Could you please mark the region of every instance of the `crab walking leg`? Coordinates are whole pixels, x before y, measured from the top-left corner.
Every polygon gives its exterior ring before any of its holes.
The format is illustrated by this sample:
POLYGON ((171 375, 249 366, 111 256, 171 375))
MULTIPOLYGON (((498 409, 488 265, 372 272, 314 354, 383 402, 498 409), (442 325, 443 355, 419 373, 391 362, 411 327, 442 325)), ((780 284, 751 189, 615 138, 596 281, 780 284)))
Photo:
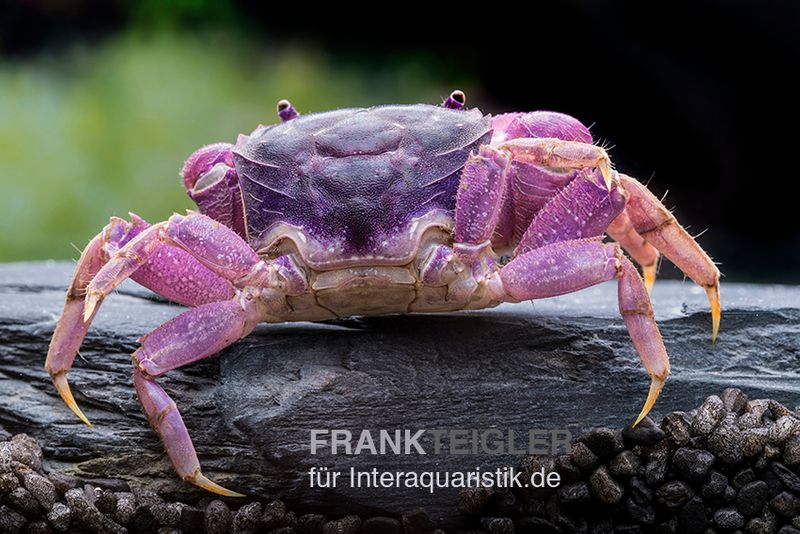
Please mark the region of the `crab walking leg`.
POLYGON ((610 237, 617 241, 634 259, 641 266, 646 290, 650 293, 655 281, 659 254, 658 250, 649 243, 640 235, 636 231, 626 211, 623 211, 611 222, 606 231, 610 237))
POLYGON ((243 496, 224 488, 207 479, 201 472, 199 462, 189 434, 175 404, 153 379, 168 371, 215 354, 249 333, 262 317, 257 299, 240 299, 202 305, 187 311, 165 323, 141 339, 141 347, 133 353, 134 381, 141 404, 153 428, 158 433, 177 472, 184 479, 204 489, 226 496, 243 496))
POLYGON ((538 165, 512 160, 508 170, 509 180, 507 205, 503 215, 511 220, 505 224, 509 228, 502 234, 508 237, 504 243, 518 243, 530 225, 534 217, 556 194, 573 181, 578 173, 574 170, 565 171, 557 169, 549 169, 538 165))
POLYGON ((235 299, 196 307, 173 318, 140 339, 141 346, 133 353, 132 358, 136 366, 149 377, 156 377, 187 364, 207 357, 214 354, 248 334, 258 321, 258 306, 250 303, 247 312, 235 299), (253 317, 248 321, 248 311, 253 317))
POLYGON ((83 251, 79 260, 66 296, 66 300, 62 314, 57 322, 47 355, 45 366, 60 396, 72 411, 85 423, 91 426, 90 422, 78 406, 68 385, 67 373, 72 365, 96 310, 89 317, 89 321, 84 321, 84 303, 85 289, 89 282, 100 269, 103 263, 103 232, 91 240, 83 251))
POLYGON ((671 261, 692 280, 706 290, 710 302, 712 317, 712 343, 716 341, 721 317, 719 286, 720 272, 710 258, 690 235, 685 231, 672 214, 645 186, 629 176, 620 175, 623 186, 630 196, 626 211, 636 232, 671 261))
POLYGON ((187 216, 173 215, 167 222, 155 224, 147 229, 119 250, 100 270, 87 287, 86 304, 84 314, 86 321, 90 317, 96 305, 100 302, 124 280, 129 277, 145 264, 162 245, 174 245, 184 250, 210 270, 228 281, 233 282, 247 275, 261 260, 243 239, 231 229, 208 217, 191 211, 187 216))
POLYGON ((519 301, 550 297, 569 293, 618 277, 618 297, 620 311, 634 345, 651 379, 650 390, 636 423, 640 422, 651 409, 658 397, 669 372, 669 362, 665 347, 654 318, 652 306, 641 278, 633 265, 622 254, 617 243, 603 243, 599 238, 554 243, 528 252, 509 262, 500 272, 500 278, 505 291, 511 301, 519 301))
POLYGON ((639 273, 630 261, 625 256, 618 254, 620 265, 618 288, 618 302, 620 311, 634 346, 651 378, 651 383, 648 395, 640 413, 633 426, 637 425, 649 413, 656 401, 661 391, 669 373, 669 362, 663 340, 654 318, 654 313, 647 290, 639 273))
POLYGON ((145 377, 138 369, 134 368, 133 378, 138 397, 145 413, 152 427, 158 434, 177 472, 183 479, 211 492, 230 497, 241 497, 245 495, 227 489, 210 480, 202 474, 198 458, 192 442, 185 425, 175 403, 170 398, 160 385, 154 381, 145 377))
POLYGON ((507 187, 506 171, 508 166, 508 158, 506 154, 488 145, 482 145, 477 154, 471 155, 462 171, 456 202, 455 227, 455 238, 457 243, 466 245, 466 247, 482 247, 488 245, 500 218, 507 187))
MULTIPOLYGON (((92 240, 81 255, 68 291, 64 309, 57 323, 50 345, 45 365, 61 397, 74 413, 87 424, 92 425, 77 405, 68 384, 67 376, 98 307, 96 302, 88 316, 85 309, 85 298, 90 282, 106 263, 109 252, 123 246, 137 235, 149 227, 147 222, 132 213, 130 223, 114 216, 101 233, 92 240)), ((232 284, 212 272, 184 251, 173 246, 160 246, 132 277, 135 281, 167 298, 185 305, 193 306, 232 298, 235 292, 232 284)))
MULTIPOLYGON (((67 295, 64 309, 57 323, 50 345, 45 366, 52 378, 58 392, 67 405, 87 424, 91 424, 75 402, 67 381, 67 373, 71 366, 93 318, 97 311, 95 306, 89 321, 84 321, 84 301, 87 285, 105 263, 109 248, 117 248, 148 226, 146 222, 132 214, 132 223, 113 217, 103 231, 90 241, 78 261, 67 295)), ((133 279, 156 292, 185 304, 193 305, 215 300, 231 298, 234 292, 231 284, 219 278, 196 262, 187 262, 188 254, 170 246, 168 251, 162 249, 163 257, 157 254, 133 279), (173 295, 179 289, 180 299, 173 295)))

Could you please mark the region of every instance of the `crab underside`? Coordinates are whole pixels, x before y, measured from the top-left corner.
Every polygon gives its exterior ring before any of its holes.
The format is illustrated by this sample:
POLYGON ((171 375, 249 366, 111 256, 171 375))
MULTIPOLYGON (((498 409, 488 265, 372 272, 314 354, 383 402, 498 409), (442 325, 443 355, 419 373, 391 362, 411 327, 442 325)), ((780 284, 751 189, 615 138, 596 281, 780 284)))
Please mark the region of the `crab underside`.
POLYGON ((212 355, 250 333, 259 322, 314 321, 354 315, 448 311, 474 309, 565 294, 613 279, 618 281, 620 311, 634 345, 651 378, 651 387, 637 423, 651 410, 669 372, 668 359, 648 295, 661 253, 708 292, 712 313, 712 339, 716 338, 720 319, 719 270, 656 197, 634 178, 615 172, 605 150, 593 143, 588 129, 571 116, 550 112, 512 113, 492 117, 464 108, 464 94, 456 90, 441 106, 419 105, 350 109, 300 116, 287 100, 279 102, 280 125, 258 127, 250 136, 241 136, 235 145, 221 143, 201 148, 188 159, 182 173, 187 192, 200 209, 153 225, 132 214, 130 222, 115 217, 87 246, 81 255, 50 345, 46 366, 62 398, 81 419, 90 424, 75 402, 65 377, 102 300, 127 277, 190 309, 140 339, 141 345, 132 355, 134 384, 146 415, 161 438, 180 477, 221 495, 240 495, 206 479, 178 409, 155 379, 171 370, 212 355), (622 249, 642 267, 644 280, 622 249))

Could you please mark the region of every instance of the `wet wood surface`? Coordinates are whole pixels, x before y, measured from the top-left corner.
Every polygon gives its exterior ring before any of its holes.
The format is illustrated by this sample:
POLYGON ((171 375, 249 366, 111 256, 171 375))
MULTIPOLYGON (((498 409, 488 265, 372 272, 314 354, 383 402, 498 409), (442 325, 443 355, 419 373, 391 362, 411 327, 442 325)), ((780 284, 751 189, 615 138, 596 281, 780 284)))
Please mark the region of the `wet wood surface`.
MULTIPOLYGON (((266 498, 282 497, 300 509, 400 513, 422 508, 434 519, 454 516, 457 490, 352 488, 346 478, 349 469, 391 471, 458 471, 518 464, 517 454, 386 454, 330 455, 330 449, 311 454, 311 430, 343 429, 358 435, 363 430, 497 429, 527 434, 530 429, 569 429, 573 434, 597 425, 622 426, 638 412, 649 384, 616 310, 616 286, 612 283, 563 297, 469 313, 361 318, 322 324, 261 325, 252 335, 213 357, 173 372, 159 380, 181 408, 207 476, 232 489, 266 498), (309 469, 324 466, 344 473, 337 488, 310 488, 309 469)), ((104 303, 69 376, 77 401, 96 426, 87 428, 62 404, 43 367, 48 344, 61 308, 73 264, 65 262, 0 264, 0 425, 10 433, 27 432, 41 441, 49 468, 89 477, 118 478, 173 496, 194 497, 200 494, 178 478, 141 412, 131 380, 130 354, 137 346, 136 339, 183 310, 128 281, 104 303)), ((710 321, 704 292, 688 282, 658 281, 653 293, 654 306, 671 359, 672 374, 654 411, 655 418, 674 410, 689 409, 728 386, 741 387, 750 398, 771 397, 791 407, 800 404, 800 293, 799 287, 723 284, 723 325, 716 348, 710 344, 710 321)))

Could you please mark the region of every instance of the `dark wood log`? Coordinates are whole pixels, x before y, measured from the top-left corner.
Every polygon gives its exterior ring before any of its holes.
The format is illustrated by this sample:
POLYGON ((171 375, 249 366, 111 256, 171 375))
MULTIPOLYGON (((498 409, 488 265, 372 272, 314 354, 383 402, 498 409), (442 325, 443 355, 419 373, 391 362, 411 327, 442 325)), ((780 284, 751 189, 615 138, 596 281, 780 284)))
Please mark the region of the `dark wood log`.
MULTIPOLYGON (((340 471, 355 469, 460 471, 518 464, 516 455, 310 455, 310 429, 414 429, 552 429, 569 428, 575 433, 595 425, 623 426, 638 412, 649 384, 617 312, 615 284, 607 284, 572 295, 469 313, 361 318, 322 324, 262 325, 250 336, 218 355, 171 373, 160 381, 181 408, 207 475, 230 488, 266 498, 282 497, 298 509, 394 514, 423 507, 432 518, 452 518, 456 513, 457 490, 359 489, 344 483, 332 491, 309 487, 309 468, 323 466, 340 471)), ((46 467, 88 477, 121 478, 174 497, 198 496, 199 492, 177 478, 140 410, 131 381, 130 353, 137 347, 136 339, 183 310, 128 281, 104 303, 69 377, 77 399, 95 425, 87 428, 62 404, 43 369, 48 343, 61 308, 72 264, 48 262, 0 265, 0 426, 13 433, 26 432, 36 437, 45 449, 46 467)), ((793 408, 800 400, 800 288, 724 284, 722 332, 716 347, 710 344, 710 321, 704 292, 690 283, 659 280, 652 296, 671 360, 673 372, 654 411, 654 419, 672 410, 688 409, 728 386, 743 388, 750 398, 771 397, 793 408)))

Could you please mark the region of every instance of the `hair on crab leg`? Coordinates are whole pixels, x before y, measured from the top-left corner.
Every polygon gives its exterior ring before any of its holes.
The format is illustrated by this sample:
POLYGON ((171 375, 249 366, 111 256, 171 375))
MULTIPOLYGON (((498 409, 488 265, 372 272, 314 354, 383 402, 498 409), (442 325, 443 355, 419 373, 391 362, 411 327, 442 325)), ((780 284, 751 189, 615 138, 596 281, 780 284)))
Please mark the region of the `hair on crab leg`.
POLYGON ((504 142, 497 147, 502 150, 508 151, 514 160, 550 167, 572 169, 597 168, 601 175, 607 190, 610 190, 615 179, 615 173, 608 155, 604 149, 598 146, 581 142, 567 141, 555 138, 517 138, 504 142))
POLYGON ((716 342, 721 316, 719 285, 720 272, 711 259, 677 221, 670 211, 643 185, 633 178, 620 174, 623 186, 630 196, 626 211, 637 233, 664 255, 691 279, 706 290, 711 308, 712 322, 712 343, 716 342))

